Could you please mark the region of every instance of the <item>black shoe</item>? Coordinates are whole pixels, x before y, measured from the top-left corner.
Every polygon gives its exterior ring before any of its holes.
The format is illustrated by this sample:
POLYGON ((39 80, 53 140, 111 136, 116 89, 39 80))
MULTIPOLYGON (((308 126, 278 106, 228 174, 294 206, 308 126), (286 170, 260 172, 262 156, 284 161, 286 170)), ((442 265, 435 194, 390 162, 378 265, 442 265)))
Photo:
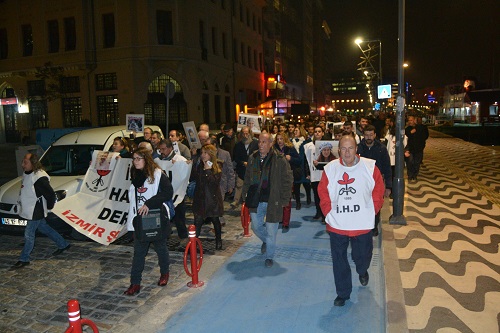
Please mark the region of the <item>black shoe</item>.
POLYGON ((369 280, 369 275, 367 271, 365 275, 359 275, 359 280, 362 286, 366 286, 368 284, 369 280))
POLYGON ((289 231, 290 227, 288 226, 283 226, 282 229, 282 233, 287 233, 289 231))
POLYGON ((222 240, 220 239, 217 240, 216 238, 216 244, 215 249, 218 250, 222 250, 222 240))
POLYGON ((306 200, 306 204, 307 206, 311 205, 311 199, 310 198, 306 200))
POLYGON ((372 233, 373 237, 377 237, 379 234, 379 232, 378 227, 374 227, 376 228, 372 229, 372 233))
POLYGON ((11 265, 11 270, 14 269, 22 268, 30 264, 30 262, 18 261, 12 266, 11 265))
POLYGON ((273 260, 271 259, 266 259, 265 262, 265 266, 268 267, 268 268, 273 266, 273 260))
POLYGON ((266 252, 266 243, 263 243, 261 246, 261 254, 267 253, 266 252))
POLYGON ((334 306, 343 306, 345 305, 345 301, 350 299, 350 297, 344 298, 343 298, 339 296, 337 296, 337 297, 334 301, 334 306))
POLYGON ((71 244, 68 244, 65 248, 61 249, 58 249, 51 254, 55 256, 61 254, 65 251, 69 249, 71 246, 71 244))
POLYGON ((320 214, 316 214, 313 218, 315 220, 317 220, 321 218, 321 215, 320 214))
POLYGON ((301 204, 302 203, 298 202, 296 204, 296 210, 300 210, 301 208, 301 204))

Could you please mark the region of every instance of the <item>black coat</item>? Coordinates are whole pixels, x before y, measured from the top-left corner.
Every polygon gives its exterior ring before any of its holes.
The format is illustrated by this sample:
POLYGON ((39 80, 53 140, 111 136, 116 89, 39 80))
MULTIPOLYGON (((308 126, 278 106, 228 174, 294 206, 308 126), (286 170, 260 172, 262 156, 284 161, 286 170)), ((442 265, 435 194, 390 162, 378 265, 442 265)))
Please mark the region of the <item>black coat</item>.
POLYGON ((236 164, 236 172, 239 178, 243 180, 245 177, 246 167, 243 162, 247 162, 249 155, 253 153, 254 151, 258 150, 258 141, 254 139, 249 145, 247 150, 244 144, 241 140, 235 145, 233 153, 233 159, 236 164))
POLYGON ((376 161, 376 165, 379 169, 384 179, 386 188, 392 188, 392 172, 389 154, 386 146, 379 141, 374 139, 374 143, 371 147, 367 147, 365 139, 363 139, 358 146, 357 151, 358 154, 363 157, 375 160, 376 161))
POLYGON ((203 170, 203 164, 201 161, 192 169, 191 180, 196 181, 196 185, 192 208, 196 220, 197 217, 204 219, 208 217, 219 217, 223 216, 224 211, 222 195, 220 188, 220 184, 222 173, 214 174, 213 169, 203 170))

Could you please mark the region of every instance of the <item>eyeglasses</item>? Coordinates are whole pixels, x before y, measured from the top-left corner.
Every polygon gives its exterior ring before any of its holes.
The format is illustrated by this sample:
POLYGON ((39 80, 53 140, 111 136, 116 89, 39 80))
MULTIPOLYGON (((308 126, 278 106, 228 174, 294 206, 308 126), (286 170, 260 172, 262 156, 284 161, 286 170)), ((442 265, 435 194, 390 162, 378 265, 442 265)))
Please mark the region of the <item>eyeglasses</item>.
POLYGON ((135 157, 134 156, 133 161, 137 161, 144 160, 144 158, 142 157, 135 157))

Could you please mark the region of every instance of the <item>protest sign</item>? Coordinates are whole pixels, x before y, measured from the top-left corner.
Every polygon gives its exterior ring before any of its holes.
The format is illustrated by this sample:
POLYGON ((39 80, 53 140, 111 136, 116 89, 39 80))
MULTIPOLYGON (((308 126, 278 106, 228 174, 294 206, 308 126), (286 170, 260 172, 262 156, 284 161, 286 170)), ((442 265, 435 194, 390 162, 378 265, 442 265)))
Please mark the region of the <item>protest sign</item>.
MULTIPOLYGON (((82 183, 81 191, 57 203, 51 211, 79 232, 93 240, 104 245, 108 245, 125 233, 129 209, 129 189, 131 184, 130 175, 131 159, 125 158, 116 158, 116 153, 108 153, 111 158, 108 169, 98 169, 98 159, 103 156, 101 151, 94 151, 93 159, 82 183)), ((174 205, 180 203, 184 198, 192 165, 181 161, 174 163, 167 161, 159 161, 160 167, 164 170, 171 181, 174 191, 174 205)))

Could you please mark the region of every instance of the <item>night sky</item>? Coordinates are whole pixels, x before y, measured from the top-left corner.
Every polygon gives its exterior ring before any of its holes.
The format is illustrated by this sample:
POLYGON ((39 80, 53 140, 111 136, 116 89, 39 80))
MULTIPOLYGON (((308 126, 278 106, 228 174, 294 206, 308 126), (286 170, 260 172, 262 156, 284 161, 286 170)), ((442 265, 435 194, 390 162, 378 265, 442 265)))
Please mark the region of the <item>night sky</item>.
MULTIPOLYGON (((405 80, 410 82, 415 88, 432 87, 442 87, 447 84, 460 83, 465 76, 474 76, 477 80, 477 87, 488 88, 499 87, 500 73, 500 0, 406 0, 405 60, 410 66, 405 72, 405 80)), ((398 37, 398 0, 325 0, 326 18, 332 32, 331 39, 328 43, 329 65, 333 78, 346 75, 359 73, 356 69, 362 54, 354 40, 357 36, 366 39, 382 39, 382 64, 384 83, 397 83, 398 37)))

